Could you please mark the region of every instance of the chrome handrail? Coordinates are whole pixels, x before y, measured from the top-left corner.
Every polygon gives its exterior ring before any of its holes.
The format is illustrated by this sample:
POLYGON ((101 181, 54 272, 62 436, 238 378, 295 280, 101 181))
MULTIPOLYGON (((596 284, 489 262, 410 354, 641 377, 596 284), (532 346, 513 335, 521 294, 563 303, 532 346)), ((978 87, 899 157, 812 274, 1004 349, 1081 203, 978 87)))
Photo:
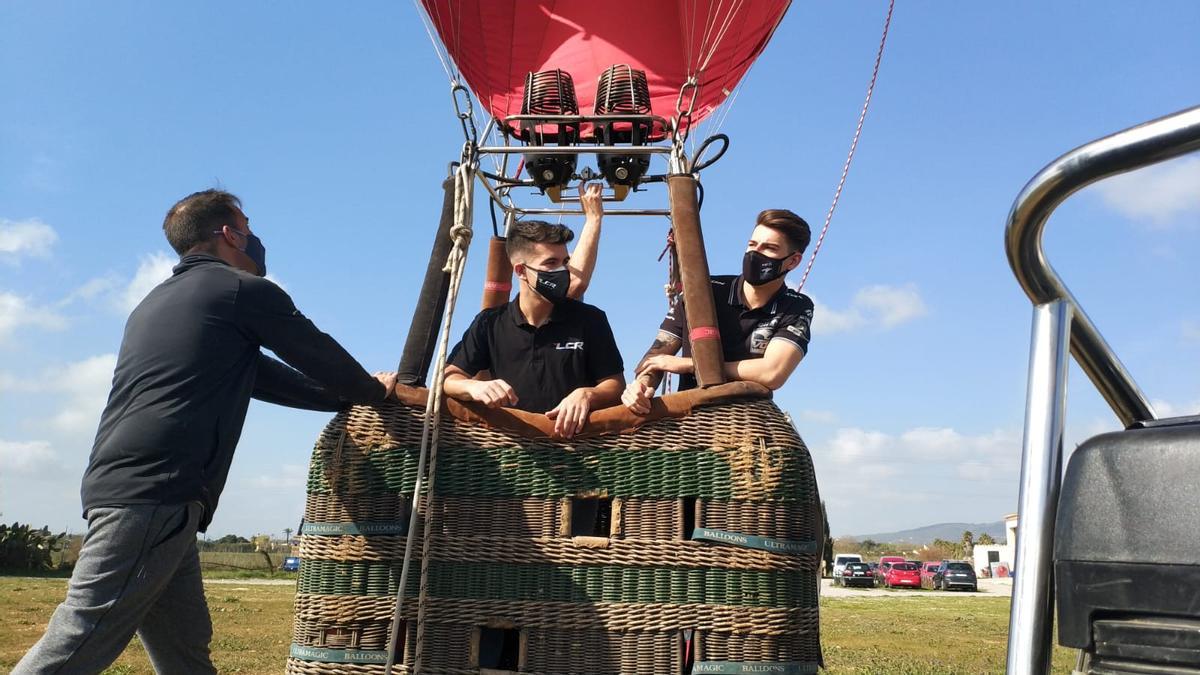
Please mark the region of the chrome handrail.
POLYGON ((1034 314, 1022 458, 1014 586, 1008 638, 1006 674, 1011 675, 1038 675, 1048 672, 1051 654, 1053 593, 1052 559, 1059 491, 1061 485, 1068 349, 1124 425, 1155 418, 1152 406, 1046 258, 1041 237, 1050 214, 1069 196, 1098 180, 1200 150, 1200 107, 1193 107, 1092 142, 1068 152, 1045 167, 1019 192, 1009 216, 1006 232, 1006 251, 1015 276, 1034 305, 1034 314))
POLYGON ((1155 417, 1150 403, 1047 260, 1042 245, 1042 235, 1049 216, 1066 198, 1084 187, 1104 178, 1157 163, 1200 149, 1200 105, 1143 124, 1092 142, 1068 152, 1051 163, 1030 180, 1017 197, 1009 216, 1005 237, 1009 263, 1015 275, 1034 305, 1041 305, 1058 299, 1067 300, 1073 311, 1070 346, 1072 354, 1123 423, 1127 425, 1155 417))

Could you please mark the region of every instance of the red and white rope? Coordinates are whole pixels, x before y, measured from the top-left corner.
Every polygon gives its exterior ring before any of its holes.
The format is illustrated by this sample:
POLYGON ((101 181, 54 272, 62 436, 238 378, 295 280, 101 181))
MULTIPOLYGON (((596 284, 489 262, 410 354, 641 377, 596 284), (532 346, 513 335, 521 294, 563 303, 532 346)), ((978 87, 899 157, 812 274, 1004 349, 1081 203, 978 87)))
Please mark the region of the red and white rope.
POLYGON ((851 145, 838 182, 832 202, 828 211, 821 231, 799 285, 797 289, 802 289, 810 273, 827 233, 835 210, 840 198, 857 146, 860 137, 876 83, 894 9, 895 0, 889 0, 889 6, 868 89, 861 111, 851 145))

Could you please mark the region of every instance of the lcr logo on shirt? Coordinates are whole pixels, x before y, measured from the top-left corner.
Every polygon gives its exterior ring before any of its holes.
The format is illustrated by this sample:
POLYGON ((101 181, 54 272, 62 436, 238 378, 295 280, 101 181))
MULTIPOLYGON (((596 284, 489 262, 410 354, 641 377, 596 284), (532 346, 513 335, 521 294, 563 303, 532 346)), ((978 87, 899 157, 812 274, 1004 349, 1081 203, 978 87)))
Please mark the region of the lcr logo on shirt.
POLYGON ((766 348, 776 332, 780 322, 778 317, 775 317, 770 320, 759 324, 753 332, 750 339, 750 351, 752 355, 759 356, 765 354, 766 348))
POLYGON ((580 340, 573 340, 575 341, 559 342, 555 342, 555 350, 583 350, 584 345, 584 341, 580 340))

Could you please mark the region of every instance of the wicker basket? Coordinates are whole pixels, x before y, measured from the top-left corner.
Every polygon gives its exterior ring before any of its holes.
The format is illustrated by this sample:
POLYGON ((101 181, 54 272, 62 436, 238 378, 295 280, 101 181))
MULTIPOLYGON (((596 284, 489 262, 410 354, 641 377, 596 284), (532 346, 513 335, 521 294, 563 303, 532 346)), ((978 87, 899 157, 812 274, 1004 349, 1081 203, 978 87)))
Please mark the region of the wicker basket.
MULTIPOLYGON (((588 425, 600 433, 562 442, 527 435, 539 417, 511 411, 512 425, 493 413, 450 402, 441 424, 432 496, 417 509, 431 534, 423 607, 418 604, 422 562, 415 558, 406 591, 404 644, 394 672, 440 675, 510 672, 562 675, 569 673, 807 673, 820 665, 817 594, 821 518, 817 487, 808 451, 790 423, 762 390, 742 384, 667 397, 648 419, 605 410, 588 425)), ((317 441, 310 468, 289 673, 382 673, 411 509, 423 419, 422 391, 414 390, 406 402, 355 408, 334 418, 317 441)))

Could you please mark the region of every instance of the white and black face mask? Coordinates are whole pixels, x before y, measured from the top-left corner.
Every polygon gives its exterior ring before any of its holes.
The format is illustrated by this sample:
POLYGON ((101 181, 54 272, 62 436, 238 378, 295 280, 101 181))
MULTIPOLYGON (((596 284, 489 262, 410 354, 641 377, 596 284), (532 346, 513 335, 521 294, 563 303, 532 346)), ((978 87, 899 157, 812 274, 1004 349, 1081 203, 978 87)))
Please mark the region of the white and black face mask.
POLYGON ((546 271, 527 268, 536 272, 536 278, 533 286, 536 291, 552 304, 557 305, 566 300, 570 282, 570 271, 564 266, 553 270, 546 271))
POLYGON ((743 260, 743 278, 754 287, 774 281, 785 274, 784 263, 791 254, 778 259, 767 256, 757 251, 746 251, 743 260))

